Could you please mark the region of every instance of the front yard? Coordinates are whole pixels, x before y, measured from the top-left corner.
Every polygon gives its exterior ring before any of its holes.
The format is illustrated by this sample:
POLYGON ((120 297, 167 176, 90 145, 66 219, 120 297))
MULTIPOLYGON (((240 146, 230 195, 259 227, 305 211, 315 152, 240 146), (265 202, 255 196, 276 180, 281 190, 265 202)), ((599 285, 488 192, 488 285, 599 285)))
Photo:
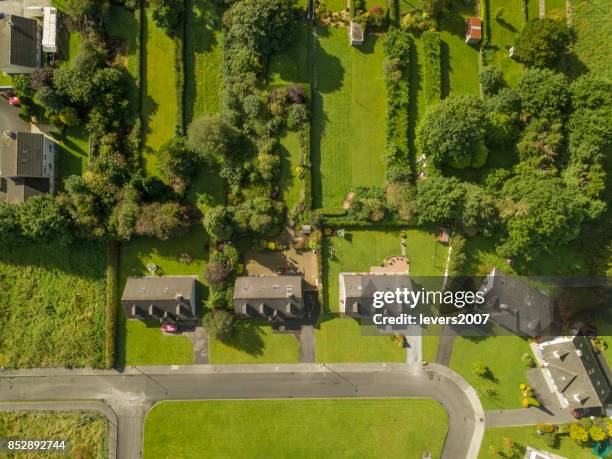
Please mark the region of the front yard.
POLYGON ((106 362, 105 350, 106 326, 105 290, 106 246, 100 242, 84 242, 68 246, 53 244, 27 244, 2 250, 0 254, 0 367, 103 367, 106 362))
MULTIPOLYGON (((107 457, 108 439, 108 423, 106 419, 95 412, 65 412, 53 411, 41 412, 0 412, 0 436, 5 439, 26 439, 67 440, 69 449, 69 457, 100 459, 107 457)), ((61 453, 56 455, 35 454, 27 454, 7 455, 2 457, 62 457, 61 453)))
POLYGON ((574 459, 590 459, 595 457, 592 453, 590 448, 582 447, 567 435, 559 435, 559 445, 554 448, 546 445, 543 436, 536 434, 536 426, 526 426, 522 427, 514 427, 492 428, 486 429, 478 457, 480 459, 498 459, 500 455, 491 449, 495 448, 503 451, 504 437, 510 438, 519 448, 519 450, 524 452, 526 446, 530 446, 559 455, 563 457, 574 459))
POLYGON ((339 207, 347 193, 357 186, 380 185, 384 179, 383 155, 385 146, 385 119, 386 93, 383 81, 382 64, 384 58, 382 37, 367 34, 365 43, 359 47, 349 47, 346 28, 328 28, 318 27, 316 31, 318 40, 315 46, 313 67, 316 77, 313 96, 312 119, 313 207, 339 207))
POLYGON ((145 425, 143 457, 150 459, 164 457, 171 451, 173 459, 188 458, 203 455, 214 458, 277 457, 305 458, 320 457, 398 458, 420 459, 427 450, 435 457, 440 456, 448 426, 447 416, 442 406, 435 401, 424 399, 386 399, 364 400, 333 399, 329 400, 252 400, 230 401, 163 402, 158 404, 149 412, 145 425))
POLYGON ((460 337, 454 341, 450 364, 450 367, 466 379, 478 392, 485 410, 521 408, 521 394, 519 388, 520 383, 527 383, 526 374, 528 367, 520 361, 525 352, 531 354, 528 341, 516 336, 496 336, 480 338, 476 337, 460 337), (491 375, 490 379, 478 376, 472 370, 473 362, 481 362, 489 368, 491 375))

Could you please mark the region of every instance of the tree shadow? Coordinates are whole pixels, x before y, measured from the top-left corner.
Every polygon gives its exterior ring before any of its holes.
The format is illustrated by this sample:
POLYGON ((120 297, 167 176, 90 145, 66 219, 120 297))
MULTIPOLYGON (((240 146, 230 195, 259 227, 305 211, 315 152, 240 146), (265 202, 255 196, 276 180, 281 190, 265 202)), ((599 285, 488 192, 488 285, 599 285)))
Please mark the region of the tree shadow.
POLYGON ((279 155, 280 159, 280 167, 279 188, 281 191, 281 198, 286 201, 285 197, 286 192, 292 188, 295 182, 295 175, 294 177, 291 161, 291 154, 283 144, 279 143, 277 147, 277 151, 279 155))
MULTIPOLYGON (((158 110, 159 104, 155 102, 148 92, 148 77, 147 73, 148 67, 147 40, 141 40, 141 62, 142 66, 140 70, 141 78, 141 111, 142 133, 142 142, 145 146, 147 137, 151 132, 150 124, 152 118, 158 110)), ((143 20, 141 26, 143 29, 142 36, 147 37, 148 35, 148 20, 143 20)))
MULTIPOLYGON (((345 74, 345 70, 341 63, 340 59, 336 56, 329 54, 321 45, 319 40, 315 40, 314 61, 314 69, 316 78, 314 82, 315 89, 323 93, 330 93, 339 90, 343 84, 345 74)), ((321 30, 325 30, 325 28, 317 28, 317 34, 321 30)))
POLYGON ((504 19, 502 18, 497 18, 496 21, 497 22, 503 27, 509 30, 514 33, 518 32, 518 29, 504 19))
POLYGON ((374 53, 376 43, 379 38, 377 35, 370 34, 366 34, 363 44, 359 46, 351 47, 361 54, 370 54, 374 53))
POLYGON ((441 92, 442 98, 446 97, 450 94, 451 88, 450 79, 450 75, 452 71, 451 57, 450 56, 449 46, 447 42, 441 39, 441 92))
POLYGON ((234 332, 230 337, 221 338, 219 339, 223 344, 246 353, 253 356, 262 356, 266 345, 262 337, 263 333, 260 327, 262 324, 257 321, 254 321, 246 319, 237 320, 234 332))
POLYGON ((319 208, 323 206, 323 191, 322 182, 324 177, 324 173, 321 167, 322 158, 321 157, 321 142, 325 131, 328 118, 324 110, 324 101, 322 95, 317 90, 312 95, 311 135, 311 163, 312 185, 312 192, 313 208, 319 208))
POLYGON ((267 75, 269 79, 272 74, 277 74, 282 81, 297 83, 311 83, 310 67, 311 62, 311 45, 310 41, 315 39, 311 34, 312 29, 306 21, 302 19, 297 23, 295 36, 291 40, 287 48, 280 53, 272 56, 269 60, 268 70, 267 75))

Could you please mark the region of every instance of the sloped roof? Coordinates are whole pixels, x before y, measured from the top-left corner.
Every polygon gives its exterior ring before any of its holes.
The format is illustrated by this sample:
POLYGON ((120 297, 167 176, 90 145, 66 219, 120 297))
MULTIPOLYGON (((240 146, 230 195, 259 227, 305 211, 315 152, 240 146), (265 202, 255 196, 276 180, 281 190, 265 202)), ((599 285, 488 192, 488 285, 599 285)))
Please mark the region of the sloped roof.
POLYGON ((23 132, 13 133, 4 132, 0 144, 0 175, 3 177, 43 177, 44 141, 44 135, 36 133, 23 132))
MULTIPOLYGON (((396 289, 405 290, 403 289, 412 290, 412 283, 409 275, 405 274, 399 274, 383 273, 379 274, 367 273, 341 273, 340 276, 343 280, 343 296, 345 300, 345 314, 368 315, 375 310, 374 305, 374 293, 378 291, 396 291, 396 289)), ((402 304, 391 303, 385 305, 385 309, 395 312, 401 312, 402 304)))
POLYGON ((38 50, 37 35, 38 25, 36 20, 14 15, 11 15, 0 21, 0 68, 9 65, 14 65, 26 67, 35 68, 37 64, 37 54, 38 50))
POLYGON ((236 278, 234 292, 234 299, 285 299, 289 297, 302 298, 302 278, 298 276, 245 276, 236 278))
POLYGON ((160 277, 128 277, 123 293, 121 301, 160 300, 175 300, 179 295, 187 300, 191 299, 193 289, 195 282, 195 278, 190 276, 162 276, 160 277))
POLYGON ((47 177, 18 177, 16 178, 11 178, 3 179, 5 188, 0 195, 3 201, 9 203, 22 203, 34 196, 45 194, 50 192, 50 179, 47 177))

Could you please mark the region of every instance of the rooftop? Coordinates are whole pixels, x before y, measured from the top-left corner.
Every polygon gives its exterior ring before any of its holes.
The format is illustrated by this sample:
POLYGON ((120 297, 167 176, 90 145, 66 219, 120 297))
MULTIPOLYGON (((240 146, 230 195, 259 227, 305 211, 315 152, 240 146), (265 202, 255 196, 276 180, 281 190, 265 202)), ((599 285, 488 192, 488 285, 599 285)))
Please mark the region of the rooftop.
POLYGON ((179 296, 187 300, 191 300, 192 292, 196 278, 192 276, 164 276, 160 277, 129 277, 123 292, 122 301, 162 300, 174 300, 179 296))

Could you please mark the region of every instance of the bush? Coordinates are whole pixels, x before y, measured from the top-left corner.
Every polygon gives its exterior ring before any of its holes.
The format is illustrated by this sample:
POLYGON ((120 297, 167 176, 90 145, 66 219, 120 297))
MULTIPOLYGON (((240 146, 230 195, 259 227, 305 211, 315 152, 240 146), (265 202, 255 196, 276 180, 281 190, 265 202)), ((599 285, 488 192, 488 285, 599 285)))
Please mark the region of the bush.
POLYGON ((300 129, 309 122, 309 115, 305 105, 301 104, 293 104, 288 107, 287 113, 287 129, 296 131, 300 129))
POLYGON ((232 337, 235 331, 235 327, 236 323, 233 315, 227 311, 222 309, 215 309, 205 314, 203 320, 203 326, 211 337, 215 339, 226 340, 232 337))
POLYGON ((505 82, 502 70, 496 67, 486 67, 480 72, 479 76, 479 80, 482 93, 485 97, 489 97, 498 94, 502 89, 506 87, 506 82, 505 82))
POLYGON ((555 20, 548 18, 529 20, 523 28, 517 38, 514 47, 514 56, 516 60, 528 66, 539 67, 547 67, 552 68, 557 65, 559 58, 565 54, 569 45, 573 41, 573 36, 564 20, 555 20))
POLYGON ((431 104, 440 101, 441 97, 441 41, 439 33, 429 31, 422 34, 424 80, 424 91, 426 103, 431 104))

